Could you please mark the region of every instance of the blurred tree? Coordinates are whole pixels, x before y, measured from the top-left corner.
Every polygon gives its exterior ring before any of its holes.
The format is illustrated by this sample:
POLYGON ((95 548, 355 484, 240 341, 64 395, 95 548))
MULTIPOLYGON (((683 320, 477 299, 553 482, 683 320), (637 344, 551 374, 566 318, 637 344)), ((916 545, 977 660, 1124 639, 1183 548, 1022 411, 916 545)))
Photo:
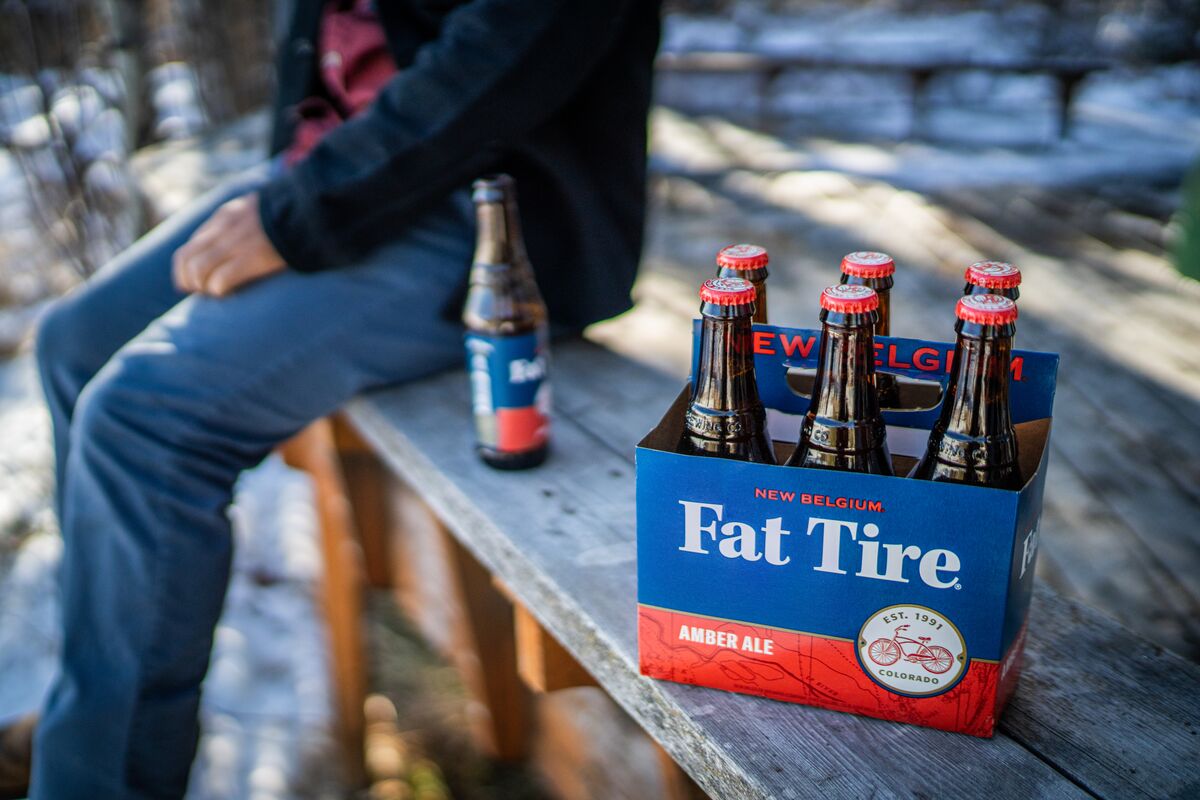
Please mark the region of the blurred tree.
MULTIPOLYGON (((77 275, 87 275, 129 244, 142 230, 142 215, 126 160, 132 151, 156 140, 195 135, 211 125, 226 122, 264 104, 271 90, 272 39, 270 32, 272 0, 0 0, 0 149, 18 164, 26 183, 32 222, 39 229, 41 250, 51 243, 50 264, 42 278, 47 293, 61 287, 64 277, 54 274, 53 265, 64 265, 77 275)), ((0 269, 0 284, 16 269, 10 248, 0 241, 0 252, 10 251, 0 269)))

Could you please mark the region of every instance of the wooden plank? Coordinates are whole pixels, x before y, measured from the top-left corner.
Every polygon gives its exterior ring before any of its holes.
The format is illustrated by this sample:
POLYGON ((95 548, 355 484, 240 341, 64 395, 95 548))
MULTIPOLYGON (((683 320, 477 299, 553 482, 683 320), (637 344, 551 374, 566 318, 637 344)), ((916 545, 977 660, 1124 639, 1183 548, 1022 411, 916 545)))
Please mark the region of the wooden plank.
MULTIPOLYGON (((638 675, 635 658, 634 491, 631 453, 622 457, 598 442, 612 434, 610 427, 590 428, 560 414, 553 454, 546 467, 524 474, 500 473, 480 465, 472 450, 465 379, 457 373, 357 400, 347 409, 351 420, 393 468, 421 490, 458 539, 507 584, 599 682, 711 795, 718 797, 809 797, 970 793, 981 785, 1002 787, 1009 796, 1083 797, 1083 793, 1033 754, 1004 735, 988 741, 755 698, 644 679, 638 675)), ((556 362, 587 361, 595 346, 583 344, 559 347, 556 362)), ((569 382, 555 383, 566 407, 582 402, 569 382)), ((663 409, 678 385, 666 378, 657 407, 663 409)), ((595 372, 595 381, 624 382, 624 376, 595 372)))
POLYGON ((1200 796, 1200 722, 1197 718, 1200 671, 1192 664, 1144 640, 1095 611, 1037 587, 1021 685, 1001 723, 1001 729, 1090 791, 1105 797, 1183 798, 1200 796))

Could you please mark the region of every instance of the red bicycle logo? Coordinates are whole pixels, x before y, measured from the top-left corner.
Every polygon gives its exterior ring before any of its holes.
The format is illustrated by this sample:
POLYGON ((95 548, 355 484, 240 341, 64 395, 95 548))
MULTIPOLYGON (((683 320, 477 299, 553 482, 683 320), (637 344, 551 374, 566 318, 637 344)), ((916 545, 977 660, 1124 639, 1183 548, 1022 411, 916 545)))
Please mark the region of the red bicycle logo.
POLYGON ((942 674, 948 671, 953 663, 953 656, 949 650, 939 645, 928 645, 932 637, 924 636, 912 639, 900 633, 909 628, 908 623, 896 627, 893 638, 879 638, 872 642, 867 651, 868 657, 875 663, 881 666, 890 666, 902 658, 909 663, 919 664, 927 671, 934 674, 942 674))

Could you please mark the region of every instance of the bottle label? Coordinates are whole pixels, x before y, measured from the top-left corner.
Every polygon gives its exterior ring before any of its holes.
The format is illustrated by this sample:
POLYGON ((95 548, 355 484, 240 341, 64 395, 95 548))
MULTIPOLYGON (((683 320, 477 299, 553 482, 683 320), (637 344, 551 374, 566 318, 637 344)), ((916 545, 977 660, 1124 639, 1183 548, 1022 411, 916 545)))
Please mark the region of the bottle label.
POLYGON ((544 330, 513 336, 496 336, 468 333, 465 338, 468 370, 470 376, 473 412, 479 444, 502 452, 522 452, 536 449, 547 443, 549 432, 550 384, 547 379, 548 361, 547 335, 544 330))

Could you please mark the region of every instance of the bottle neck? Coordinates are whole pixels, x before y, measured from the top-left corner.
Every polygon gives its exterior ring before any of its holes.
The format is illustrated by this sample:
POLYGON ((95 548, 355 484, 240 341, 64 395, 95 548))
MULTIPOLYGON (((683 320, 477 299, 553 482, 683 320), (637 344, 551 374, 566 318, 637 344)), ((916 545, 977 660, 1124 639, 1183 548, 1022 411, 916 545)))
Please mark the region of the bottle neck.
POLYGON ((508 264, 525 266, 528 262, 515 200, 510 191, 490 194, 487 200, 476 199, 477 241, 473 261, 477 264, 508 264))
POLYGON ((515 193, 510 179, 487 182, 477 182, 474 195, 477 221, 477 242, 469 281, 470 285, 463 312, 463 320, 469 329, 494 335, 512 335, 538 330, 546 324, 547 311, 538 289, 535 276, 525 251, 516 204, 515 193))
POLYGON ((964 285, 963 295, 973 295, 994 294, 1009 298, 1015 302, 1019 299, 1020 294, 1019 287, 1003 288, 991 288, 980 286, 969 282, 964 285))
POLYGON ((755 379, 752 343, 751 316, 741 309, 734 313, 728 309, 706 305, 702 320, 699 362, 688 417, 688 427, 696 434, 713 438, 738 437, 751 434, 745 415, 757 417, 763 413, 755 379))
POLYGON ((735 269, 730 267, 720 267, 717 273, 718 277, 730 277, 739 278, 750 281, 755 287, 756 291, 755 310, 752 318, 754 323, 767 324, 767 279, 769 274, 766 267, 756 269, 744 270, 735 269))
POLYGON ((879 298, 878 319, 873 328, 873 333, 878 336, 890 336, 890 290, 894 284, 894 280, 891 275, 877 278, 864 278, 843 273, 841 279, 841 284, 854 285, 862 285, 873 289, 879 298))
POLYGON ((951 374, 939 424, 941 429, 965 438, 978 439, 1012 434, 1008 373, 1011 359, 1012 339, 1012 326, 982 326, 960 322, 951 374))
POLYGON ((874 346, 873 327, 876 323, 875 314, 850 315, 829 313, 823 323, 815 383, 809 416, 844 422, 875 419, 880 416, 878 400, 874 384, 874 346))

